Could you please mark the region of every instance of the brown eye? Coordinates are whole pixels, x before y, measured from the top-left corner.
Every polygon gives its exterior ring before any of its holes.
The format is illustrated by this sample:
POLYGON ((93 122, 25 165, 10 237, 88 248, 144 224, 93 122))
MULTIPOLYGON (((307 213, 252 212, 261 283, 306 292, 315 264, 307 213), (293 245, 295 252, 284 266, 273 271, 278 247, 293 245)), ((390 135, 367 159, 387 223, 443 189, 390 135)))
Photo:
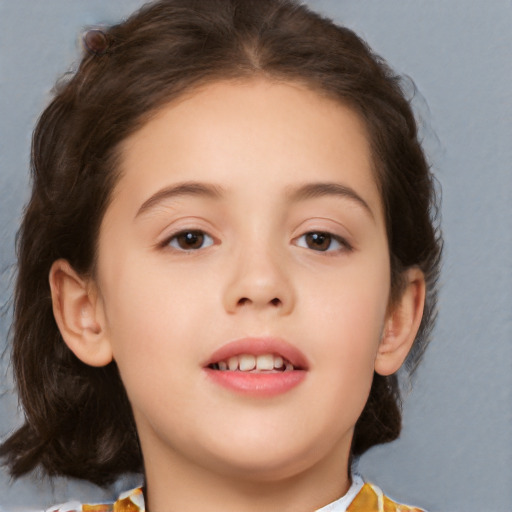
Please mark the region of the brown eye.
POLYGON ((332 238, 330 234, 326 233, 318 233, 309 233, 305 235, 306 243, 309 248, 320 251, 325 251, 329 249, 331 245, 332 238))
POLYGON ((170 239, 169 244, 173 248, 186 251, 197 250, 212 245, 213 241, 212 237, 202 231, 196 230, 191 230, 189 231, 183 231, 175 235, 170 239))
POLYGON ((314 250, 320 252, 332 252, 350 248, 349 244, 341 238, 328 232, 308 232, 297 239, 296 244, 300 247, 314 250))

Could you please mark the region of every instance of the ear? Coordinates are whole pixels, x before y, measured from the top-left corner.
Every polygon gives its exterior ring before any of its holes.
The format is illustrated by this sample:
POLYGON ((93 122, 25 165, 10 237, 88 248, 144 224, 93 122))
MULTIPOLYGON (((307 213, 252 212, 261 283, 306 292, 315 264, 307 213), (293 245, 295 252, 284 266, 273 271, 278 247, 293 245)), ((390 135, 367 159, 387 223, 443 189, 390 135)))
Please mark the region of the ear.
POLYGON ((53 310, 54 316, 64 341, 73 353, 83 362, 92 366, 103 366, 112 361, 112 352, 106 333, 102 303, 95 288, 90 281, 82 279, 66 260, 60 259, 53 263, 49 275, 53 310))
POLYGON ((411 348, 422 320, 426 289, 424 274, 419 268, 413 267, 405 271, 404 275, 406 286, 400 298, 388 315, 375 362, 375 371, 381 375, 390 375, 394 373, 401 367, 411 348))

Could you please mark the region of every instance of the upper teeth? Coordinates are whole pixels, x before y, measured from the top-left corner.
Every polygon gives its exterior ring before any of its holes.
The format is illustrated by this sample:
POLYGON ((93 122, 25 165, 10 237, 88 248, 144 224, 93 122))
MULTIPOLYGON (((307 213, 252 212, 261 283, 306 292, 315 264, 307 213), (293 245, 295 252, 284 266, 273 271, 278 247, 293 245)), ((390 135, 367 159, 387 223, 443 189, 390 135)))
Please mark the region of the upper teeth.
POLYGON ((238 371, 249 371, 256 370, 260 371, 285 370, 293 370, 294 368, 292 364, 282 358, 283 357, 270 354, 256 355, 248 354, 240 354, 242 355, 233 356, 226 360, 220 361, 212 366, 213 368, 221 370, 238 371))

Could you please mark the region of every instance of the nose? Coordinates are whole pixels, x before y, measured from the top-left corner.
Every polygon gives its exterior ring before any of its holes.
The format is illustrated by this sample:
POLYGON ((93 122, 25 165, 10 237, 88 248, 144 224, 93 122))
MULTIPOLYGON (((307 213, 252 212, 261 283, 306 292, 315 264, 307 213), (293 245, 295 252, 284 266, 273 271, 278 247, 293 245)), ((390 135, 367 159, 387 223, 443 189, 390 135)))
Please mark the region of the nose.
POLYGON ((293 310, 295 302, 295 295, 285 257, 282 253, 271 248, 255 247, 251 244, 238 252, 229 263, 231 268, 224 292, 224 306, 226 311, 231 314, 245 310, 263 311, 265 310, 272 311, 280 315, 287 315, 293 310))

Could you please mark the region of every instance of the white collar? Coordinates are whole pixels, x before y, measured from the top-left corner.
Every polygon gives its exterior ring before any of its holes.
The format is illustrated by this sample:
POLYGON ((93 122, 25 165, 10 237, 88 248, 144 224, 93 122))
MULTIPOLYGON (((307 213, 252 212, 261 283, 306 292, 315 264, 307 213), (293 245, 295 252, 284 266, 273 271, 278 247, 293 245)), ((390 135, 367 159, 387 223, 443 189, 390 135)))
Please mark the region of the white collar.
POLYGON ((347 507, 350 505, 363 486, 364 484, 363 480, 360 475, 356 474, 352 478, 352 483, 349 489, 346 494, 337 500, 321 508, 316 510, 315 512, 346 512, 347 507))

